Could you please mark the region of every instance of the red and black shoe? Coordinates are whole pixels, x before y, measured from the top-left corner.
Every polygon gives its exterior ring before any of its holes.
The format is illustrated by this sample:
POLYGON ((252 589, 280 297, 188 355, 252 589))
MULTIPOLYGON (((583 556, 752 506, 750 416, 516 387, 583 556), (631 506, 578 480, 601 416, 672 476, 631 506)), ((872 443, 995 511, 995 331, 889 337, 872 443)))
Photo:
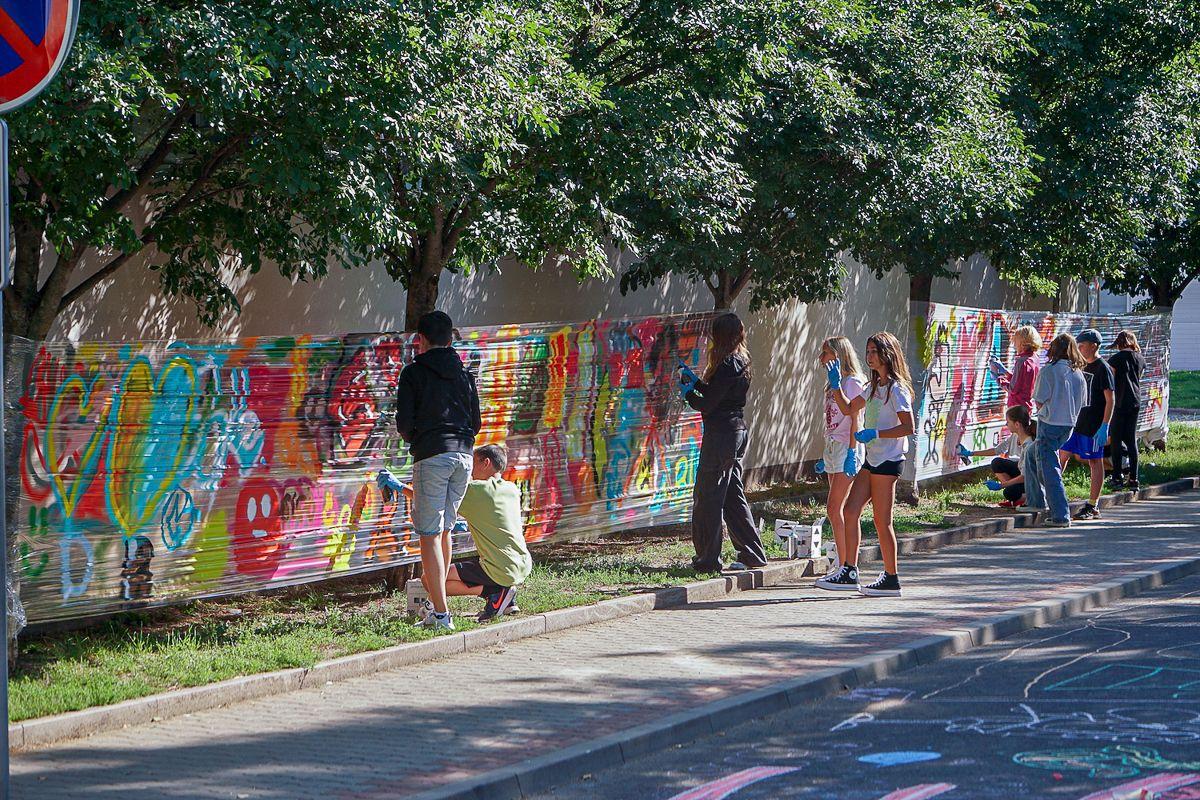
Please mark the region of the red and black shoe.
POLYGON ((487 596, 484 609, 477 617, 478 622, 486 622, 496 617, 503 616, 514 603, 516 592, 514 588, 508 587, 487 596))

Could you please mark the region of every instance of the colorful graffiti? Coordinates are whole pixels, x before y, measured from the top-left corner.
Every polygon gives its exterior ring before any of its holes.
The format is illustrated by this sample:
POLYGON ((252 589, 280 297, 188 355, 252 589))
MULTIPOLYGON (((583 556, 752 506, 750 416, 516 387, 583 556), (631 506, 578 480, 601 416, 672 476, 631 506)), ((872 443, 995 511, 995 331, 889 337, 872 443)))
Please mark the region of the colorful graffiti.
POLYGON ((1147 440, 1165 438, 1169 390, 1170 317, 1159 315, 1094 316, 982 309, 932 303, 926 309, 914 309, 913 324, 919 361, 923 371, 912 463, 917 481, 965 469, 956 454, 960 442, 972 450, 987 450, 999 443, 1004 433, 1005 393, 987 367, 991 355, 1011 366, 1015 357, 1011 334, 1020 326, 1031 325, 1041 332, 1045 347, 1058 332, 1077 333, 1087 327, 1097 328, 1108 343, 1121 328, 1135 331, 1148 366, 1142 380, 1143 408, 1139 424, 1140 435, 1147 440))
MULTIPOLYGON (((14 533, 19 594, 31 622, 80 617, 145 605, 293 584, 415 561, 418 555, 403 495, 384 497, 373 478, 385 466, 406 479, 411 467, 395 429, 392 410, 398 374, 413 353, 409 336, 385 333, 336 337, 254 338, 223 342, 49 343, 15 342, 12 362, 25 365, 19 407, 9 409, 10 429, 19 445, 20 488, 14 533)), ((522 486, 529 541, 578 537, 685 519, 702 436, 699 417, 684 406, 675 387, 676 357, 698 365, 710 317, 692 315, 460 330, 456 348, 477 377, 484 414, 480 443, 504 441, 511 453, 507 476, 522 486)))

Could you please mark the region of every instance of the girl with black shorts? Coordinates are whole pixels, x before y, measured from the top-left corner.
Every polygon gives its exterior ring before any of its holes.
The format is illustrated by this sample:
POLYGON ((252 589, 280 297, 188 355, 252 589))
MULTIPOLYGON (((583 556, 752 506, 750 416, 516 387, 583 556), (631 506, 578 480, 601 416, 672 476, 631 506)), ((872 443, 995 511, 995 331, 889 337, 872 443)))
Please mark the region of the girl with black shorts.
POLYGON ((868 339, 866 350, 867 365, 871 372, 869 385, 866 392, 849 403, 853 413, 864 410, 864 426, 854 437, 866 445, 865 468, 856 475, 845 505, 846 552, 841 573, 826 580, 822 588, 856 590, 866 596, 901 596, 898 574, 896 537, 893 522, 896 483, 900 475, 908 448, 908 437, 914 432, 911 377, 899 342, 893 334, 881 331, 868 339), (861 541, 861 514, 867 502, 872 502, 874 519, 885 569, 874 582, 864 585, 859 583, 857 566, 858 552, 861 541))

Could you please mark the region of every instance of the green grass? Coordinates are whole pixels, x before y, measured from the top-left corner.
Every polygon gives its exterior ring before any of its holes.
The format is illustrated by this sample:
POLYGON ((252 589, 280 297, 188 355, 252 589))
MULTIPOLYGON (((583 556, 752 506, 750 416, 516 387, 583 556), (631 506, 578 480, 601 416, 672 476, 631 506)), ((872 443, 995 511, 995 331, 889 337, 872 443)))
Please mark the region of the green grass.
MULTIPOLYGON (((49 634, 22 640, 19 658, 10 680, 10 720, 16 721, 123 701, 172 689, 202 685, 237 676, 312 665, 319 661, 428 638, 435 635, 404 620, 405 596, 386 593, 381 579, 365 579, 334 587, 314 587, 274 596, 250 595, 128 614, 81 631, 49 634)), ((548 558, 538 554, 534 572, 518 592, 522 614, 538 613, 698 580, 690 567, 691 543, 685 540, 644 538, 636 540, 607 540, 556 545, 548 558)), ((451 605, 459 631, 477 627, 472 619, 482 606, 476 598, 452 598, 451 605)), ((784 555, 771 540, 767 552, 776 558, 784 555)), ((734 556, 727 545, 727 561, 734 556)))
POLYGON ((1172 408, 1179 408, 1200 409, 1200 371, 1171 371, 1170 376, 1170 404, 1172 408))
MULTIPOLYGON (((117 702, 166 690, 207 684, 236 676, 310 665, 322 660, 428 638, 433 635, 404 621, 404 596, 386 593, 381 579, 369 577, 269 596, 250 595, 128 614, 81 631, 22 638, 20 656, 10 680, 10 718, 15 721, 117 702)), ((597 541, 557 544, 535 552, 535 570, 518 594, 522 613, 537 613, 690 582, 698 578, 690 569, 691 543, 686 539, 616 537, 597 541)), ((980 482, 923 495, 919 507, 897 505, 895 523, 901 535, 924 532, 1006 512, 994 508, 998 496, 984 488, 980 482)), ((1171 426, 1169 451, 1143 453, 1142 482, 1147 485, 1200 474, 1200 427, 1177 424, 1171 426)), ((768 518, 813 519, 822 514, 823 490, 816 482, 790 488, 791 499, 780 488, 766 494, 759 511, 768 518)), ((476 627, 472 617, 481 606, 476 598, 454 598, 452 604, 460 630, 476 627)), ((1073 498, 1087 496, 1087 473, 1077 466, 1067 473, 1067 489, 1073 498)), ((767 537, 769 555, 783 556, 772 537, 767 537)), ((864 519, 865 538, 875 538, 869 514, 864 519)), ((734 555, 726 546, 726 560, 734 555)))

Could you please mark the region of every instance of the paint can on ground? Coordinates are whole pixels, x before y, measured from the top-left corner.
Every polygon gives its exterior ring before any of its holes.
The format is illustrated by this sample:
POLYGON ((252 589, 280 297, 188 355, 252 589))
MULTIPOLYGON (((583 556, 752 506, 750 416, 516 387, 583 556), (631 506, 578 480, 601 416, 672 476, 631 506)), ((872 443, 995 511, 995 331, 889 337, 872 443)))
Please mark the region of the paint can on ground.
POLYGON ((825 521, 824 516, 811 524, 788 520, 777 520, 775 524, 775 534, 777 539, 785 549, 788 558, 820 558, 822 554, 822 532, 825 521))
POLYGON ((405 587, 406 597, 406 612, 412 616, 418 616, 425 603, 429 599, 427 590, 420 579, 412 579, 407 582, 405 587))

